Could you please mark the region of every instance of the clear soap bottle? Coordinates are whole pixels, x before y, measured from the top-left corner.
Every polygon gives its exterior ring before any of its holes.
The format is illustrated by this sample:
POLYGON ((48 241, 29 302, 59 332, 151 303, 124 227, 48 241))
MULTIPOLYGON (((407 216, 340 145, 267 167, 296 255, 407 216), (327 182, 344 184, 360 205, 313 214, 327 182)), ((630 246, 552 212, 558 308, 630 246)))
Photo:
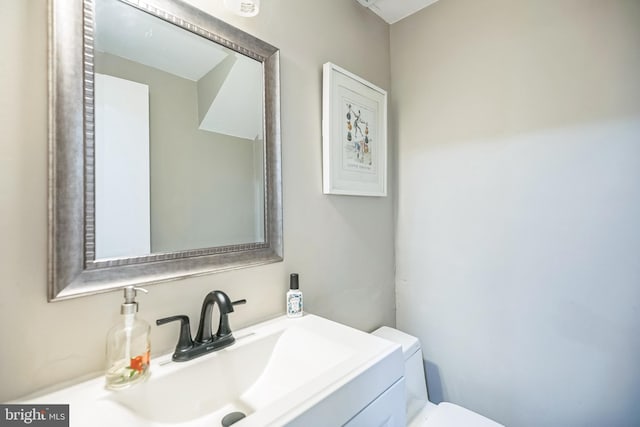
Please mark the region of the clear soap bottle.
POLYGON ((290 276, 290 289, 286 295, 287 317, 301 317, 303 314, 303 297, 302 293, 299 289, 299 277, 297 273, 292 273, 290 276))
POLYGON ((108 331, 106 350, 107 367, 105 375, 107 388, 116 390, 126 388, 147 378, 150 372, 149 368, 150 362, 150 324, 137 317, 138 304, 135 300, 138 291, 148 292, 144 289, 129 286, 124 289, 124 302, 121 306, 121 319, 108 331))

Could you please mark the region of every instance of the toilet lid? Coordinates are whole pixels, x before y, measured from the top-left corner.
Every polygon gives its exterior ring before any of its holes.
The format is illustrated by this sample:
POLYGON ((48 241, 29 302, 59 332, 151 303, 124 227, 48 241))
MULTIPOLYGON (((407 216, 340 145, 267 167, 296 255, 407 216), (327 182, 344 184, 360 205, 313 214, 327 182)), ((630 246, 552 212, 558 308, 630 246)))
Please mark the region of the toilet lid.
POLYGON ((454 404, 442 402, 438 406, 431 414, 424 425, 424 427, 505 427, 483 416, 454 404))

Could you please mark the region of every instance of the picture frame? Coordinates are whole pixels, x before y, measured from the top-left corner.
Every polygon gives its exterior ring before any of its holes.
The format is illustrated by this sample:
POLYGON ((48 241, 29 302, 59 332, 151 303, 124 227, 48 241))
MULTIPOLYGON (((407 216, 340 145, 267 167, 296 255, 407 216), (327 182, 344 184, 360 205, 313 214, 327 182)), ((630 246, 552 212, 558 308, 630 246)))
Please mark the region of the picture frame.
POLYGON ((383 197, 387 195, 387 92, 362 78, 330 62, 323 64, 323 110, 322 121, 323 159, 323 193, 328 194, 383 197))

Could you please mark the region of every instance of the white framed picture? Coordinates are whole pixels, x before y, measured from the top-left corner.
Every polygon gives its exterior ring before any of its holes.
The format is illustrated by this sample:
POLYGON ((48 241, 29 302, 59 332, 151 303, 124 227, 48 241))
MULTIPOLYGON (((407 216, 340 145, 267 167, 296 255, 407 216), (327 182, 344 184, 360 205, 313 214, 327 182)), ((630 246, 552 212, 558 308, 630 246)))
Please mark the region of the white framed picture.
POLYGON ((387 196, 387 92, 367 81, 331 63, 325 63, 323 67, 323 193, 329 194, 368 196, 387 196))

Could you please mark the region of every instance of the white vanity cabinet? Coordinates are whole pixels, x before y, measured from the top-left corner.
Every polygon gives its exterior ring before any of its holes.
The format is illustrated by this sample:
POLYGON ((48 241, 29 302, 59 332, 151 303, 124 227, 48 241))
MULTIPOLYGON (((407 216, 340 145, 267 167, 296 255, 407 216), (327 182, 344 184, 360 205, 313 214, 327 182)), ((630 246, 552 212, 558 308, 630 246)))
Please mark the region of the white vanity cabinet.
POLYGON ((360 406, 362 401, 361 396, 344 396, 340 393, 335 393, 291 422, 286 424, 287 427, 380 427, 406 427, 405 381, 403 376, 381 394, 363 406, 360 406))
POLYGON ((319 399, 311 406, 307 408, 299 415, 283 425, 290 427, 406 427, 406 406, 404 368, 404 360, 400 346, 394 349, 390 348, 365 365, 360 367, 351 380, 319 399))
POLYGON ((405 387, 404 378, 394 384, 347 423, 344 427, 406 427, 405 387))

